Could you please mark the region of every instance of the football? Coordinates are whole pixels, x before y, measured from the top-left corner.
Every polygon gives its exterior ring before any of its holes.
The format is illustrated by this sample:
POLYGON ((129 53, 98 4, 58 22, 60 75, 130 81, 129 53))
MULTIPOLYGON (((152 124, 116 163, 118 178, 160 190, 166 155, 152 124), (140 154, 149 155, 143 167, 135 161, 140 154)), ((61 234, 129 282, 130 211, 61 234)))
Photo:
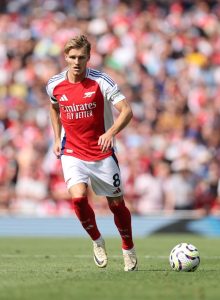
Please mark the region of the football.
POLYGON ((193 272, 197 269, 200 263, 200 257, 198 249, 193 245, 188 243, 180 243, 173 248, 170 253, 169 260, 172 270, 177 271, 193 272))

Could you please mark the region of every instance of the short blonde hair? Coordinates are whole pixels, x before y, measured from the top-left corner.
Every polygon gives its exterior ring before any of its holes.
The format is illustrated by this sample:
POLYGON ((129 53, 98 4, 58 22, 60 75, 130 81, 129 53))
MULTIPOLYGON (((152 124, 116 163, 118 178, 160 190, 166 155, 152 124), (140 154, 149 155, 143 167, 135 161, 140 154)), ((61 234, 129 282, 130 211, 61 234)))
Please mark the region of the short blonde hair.
POLYGON ((78 49, 85 48, 87 49, 87 53, 90 55, 91 45, 90 43, 85 35, 78 35, 71 39, 65 44, 64 49, 64 53, 67 54, 68 54, 71 49, 78 49))

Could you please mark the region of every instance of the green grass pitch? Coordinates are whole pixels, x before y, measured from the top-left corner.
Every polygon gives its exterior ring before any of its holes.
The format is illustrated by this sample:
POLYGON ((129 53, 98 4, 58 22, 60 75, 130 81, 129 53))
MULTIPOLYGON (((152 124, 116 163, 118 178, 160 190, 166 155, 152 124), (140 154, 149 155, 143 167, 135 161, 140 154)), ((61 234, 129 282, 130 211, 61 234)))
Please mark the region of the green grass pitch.
POLYGON ((83 238, 0 238, 0 300, 7 300, 66 300, 70 299, 77 300, 115 300, 160 299, 164 300, 199 299, 219 299, 220 291, 220 239, 208 238, 191 235, 157 235, 135 239, 136 247, 139 259, 139 272, 123 272, 120 238, 106 238, 106 243, 109 260, 107 268, 98 270, 93 261, 91 240, 83 238), (168 259, 171 249, 180 242, 189 242, 198 247, 200 253, 201 261, 199 268, 193 273, 175 272, 171 270, 168 259))

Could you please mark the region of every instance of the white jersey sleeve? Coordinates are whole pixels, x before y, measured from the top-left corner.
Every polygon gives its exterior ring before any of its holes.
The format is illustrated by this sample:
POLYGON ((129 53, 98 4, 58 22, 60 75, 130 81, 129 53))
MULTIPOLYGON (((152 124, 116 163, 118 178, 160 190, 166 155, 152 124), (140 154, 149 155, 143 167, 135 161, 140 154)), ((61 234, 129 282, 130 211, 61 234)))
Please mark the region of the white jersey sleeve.
POLYGON ((114 105, 120 101, 124 99, 125 99, 125 97, 120 91, 117 84, 116 84, 112 87, 113 86, 108 86, 106 90, 106 94, 107 100, 111 101, 113 105, 114 105))
POLYGON ((46 91, 48 95, 50 98, 51 103, 56 104, 57 103, 57 99, 53 96, 53 88, 51 84, 50 83, 49 81, 46 87, 46 91))
POLYGON ((55 87, 61 82, 64 80, 65 80, 66 72, 67 71, 63 71, 63 72, 59 74, 54 76, 49 80, 47 85, 46 88, 47 93, 50 98, 51 103, 56 104, 58 102, 56 98, 55 97, 53 92, 55 87))
POLYGON ((114 105, 118 102, 124 99, 125 99, 125 97, 121 92, 118 86, 110 76, 105 73, 93 69, 89 69, 89 76, 87 77, 91 77, 95 80, 98 81, 100 88, 105 99, 110 102, 114 105))

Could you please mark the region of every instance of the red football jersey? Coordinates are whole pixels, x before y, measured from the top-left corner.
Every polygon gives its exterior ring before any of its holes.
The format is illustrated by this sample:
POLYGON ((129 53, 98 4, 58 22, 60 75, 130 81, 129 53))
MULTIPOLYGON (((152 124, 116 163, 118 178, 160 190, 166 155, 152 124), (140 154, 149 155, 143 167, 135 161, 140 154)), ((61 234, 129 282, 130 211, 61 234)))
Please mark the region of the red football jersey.
POLYGON ((99 137, 109 129, 113 123, 112 107, 111 106, 124 99, 124 95, 120 92, 117 85, 107 74, 93 69, 87 68, 85 77, 81 82, 75 83, 69 82, 67 78, 67 70, 66 70, 59 74, 52 77, 48 82, 46 89, 52 103, 58 103, 60 108, 60 115, 62 126, 62 154, 69 155, 88 161, 94 161, 103 159, 113 154, 111 148, 108 152, 102 153, 98 144, 99 137))

